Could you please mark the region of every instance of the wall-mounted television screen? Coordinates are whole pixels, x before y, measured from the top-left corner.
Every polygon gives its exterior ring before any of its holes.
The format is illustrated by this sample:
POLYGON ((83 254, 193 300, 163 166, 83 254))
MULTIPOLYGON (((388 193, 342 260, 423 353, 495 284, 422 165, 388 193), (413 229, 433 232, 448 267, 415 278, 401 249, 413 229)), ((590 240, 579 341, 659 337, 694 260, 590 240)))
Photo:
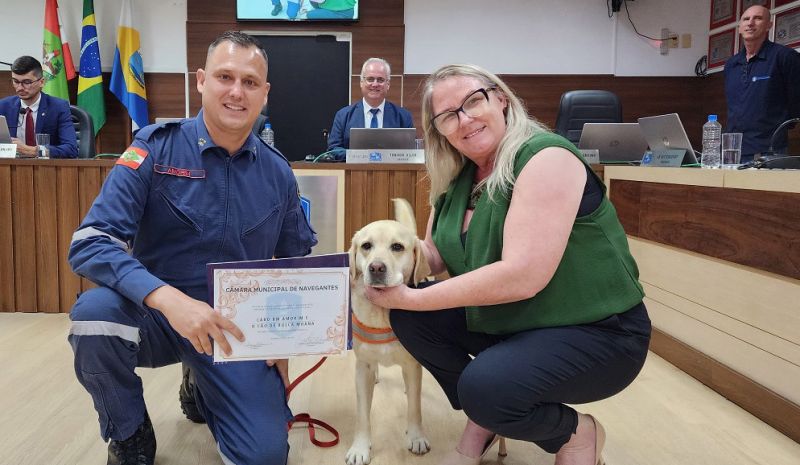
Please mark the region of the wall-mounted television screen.
POLYGON ((282 21, 313 21, 317 20, 338 21, 358 21, 358 0, 237 0, 237 20, 256 20, 263 21, 267 20, 282 21))

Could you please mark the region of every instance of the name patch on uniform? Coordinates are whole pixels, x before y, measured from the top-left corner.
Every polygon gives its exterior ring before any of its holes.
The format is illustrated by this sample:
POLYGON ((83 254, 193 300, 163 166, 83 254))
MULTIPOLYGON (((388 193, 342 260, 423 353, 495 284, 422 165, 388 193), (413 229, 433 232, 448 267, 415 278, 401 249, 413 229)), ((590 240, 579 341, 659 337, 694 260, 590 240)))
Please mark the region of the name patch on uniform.
POLYGON ((191 178, 194 179, 198 179, 205 178, 205 170, 201 169, 196 169, 180 168, 157 164, 154 165, 154 170, 156 173, 174 176, 191 178))
POLYGON ((141 148, 137 147, 130 146, 125 150, 116 163, 118 165, 123 165, 133 169, 137 170, 149 153, 145 150, 141 148))

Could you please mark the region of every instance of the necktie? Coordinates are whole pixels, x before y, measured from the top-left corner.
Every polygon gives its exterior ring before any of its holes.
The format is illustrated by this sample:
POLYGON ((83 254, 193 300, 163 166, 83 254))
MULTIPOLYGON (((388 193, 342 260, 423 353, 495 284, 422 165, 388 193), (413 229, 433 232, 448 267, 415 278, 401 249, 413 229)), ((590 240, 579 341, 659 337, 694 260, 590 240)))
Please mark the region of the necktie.
POLYGON ((378 119, 377 115, 380 110, 377 108, 373 108, 369 110, 372 115, 372 116, 369 128, 378 128, 378 119))
POLYGON ((36 144, 35 138, 34 134, 35 134, 34 122, 31 110, 29 106, 26 110, 25 123, 25 144, 29 146, 35 146, 36 144))

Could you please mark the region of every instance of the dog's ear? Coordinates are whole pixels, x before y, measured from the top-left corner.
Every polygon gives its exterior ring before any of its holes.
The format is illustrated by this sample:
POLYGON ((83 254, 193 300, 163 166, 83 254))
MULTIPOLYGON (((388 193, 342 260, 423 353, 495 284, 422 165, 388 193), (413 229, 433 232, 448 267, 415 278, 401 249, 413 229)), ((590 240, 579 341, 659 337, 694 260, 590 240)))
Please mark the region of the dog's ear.
POLYGON ((431 271, 430 267, 423 251, 422 241, 417 238, 414 249, 415 262, 413 272, 413 284, 415 285, 422 281, 430 275, 431 271))
POLYGON ((357 279, 361 273, 361 271, 358 267, 356 261, 357 256, 358 248, 357 242, 358 232, 355 233, 352 239, 351 246, 349 250, 349 276, 351 281, 357 279))

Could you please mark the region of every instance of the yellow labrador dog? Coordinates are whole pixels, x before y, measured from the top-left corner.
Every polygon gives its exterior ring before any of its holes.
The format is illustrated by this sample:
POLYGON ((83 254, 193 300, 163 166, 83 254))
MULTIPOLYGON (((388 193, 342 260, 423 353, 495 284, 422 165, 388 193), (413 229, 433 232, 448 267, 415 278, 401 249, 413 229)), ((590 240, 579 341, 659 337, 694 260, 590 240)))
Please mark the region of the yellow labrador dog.
POLYGON ((403 283, 416 284, 429 274, 430 270, 421 249, 421 243, 416 234, 416 224, 413 211, 409 203, 403 199, 393 199, 396 221, 382 220, 370 223, 355 233, 350 250, 350 279, 353 320, 354 352, 356 356, 356 382, 357 416, 354 440, 346 455, 346 464, 351 465, 364 465, 370 463, 370 412, 378 365, 401 365, 407 398, 407 428, 406 433, 407 447, 413 454, 425 454, 431 449, 421 427, 421 366, 403 347, 392 332, 389 321, 389 310, 372 304, 364 295, 365 286, 392 287, 403 283))

